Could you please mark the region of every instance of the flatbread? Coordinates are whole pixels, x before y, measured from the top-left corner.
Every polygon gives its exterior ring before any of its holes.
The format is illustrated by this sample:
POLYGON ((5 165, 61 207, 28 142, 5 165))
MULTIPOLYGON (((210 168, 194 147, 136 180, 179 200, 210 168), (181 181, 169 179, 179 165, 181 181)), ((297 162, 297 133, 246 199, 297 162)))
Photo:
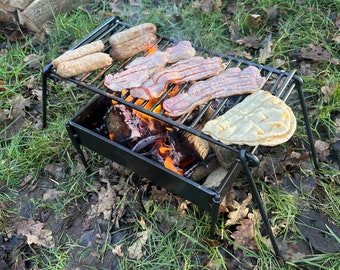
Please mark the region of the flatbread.
POLYGON ((289 140, 293 135, 296 129, 296 119, 290 107, 286 105, 284 101, 267 91, 260 90, 245 98, 242 102, 236 105, 224 114, 213 120, 207 122, 202 131, 217 140, 227 145, 234 144, 256 146, 256 145, 273 146, 281 144, 289 140))

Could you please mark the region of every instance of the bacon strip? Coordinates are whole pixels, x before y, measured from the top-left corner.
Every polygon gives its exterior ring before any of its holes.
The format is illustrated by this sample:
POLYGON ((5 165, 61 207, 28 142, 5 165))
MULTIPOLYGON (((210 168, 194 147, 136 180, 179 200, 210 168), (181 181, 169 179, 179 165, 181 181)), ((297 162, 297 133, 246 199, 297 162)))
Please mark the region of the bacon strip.
POLYGON ((154 98, 158 98, 166 89, 167 85, 171 83, 178 84, 182 84, 188 82, 195 81, 208 78, 216 75, 220 73, 225 67, 220 57, 205 58, 198 56, 196 57, 192 57, 178 62, 155 73, 150 79, 143 83, 140 87, 132 88, 130 91, 130 93, 133 97, 140 98, 147 100, 154 98))
POLYGON ((259 69, 253 66, 250 66, 242 70, 239 68, 231 68, 222 72, 218 75, 207 80, 194 83, 188 90, 186 93, 181 93, 164 101, 163 103, 163 107, 171 117, 177 117, 193 110, 197 106, 205 103, 214 98, 222 98, 234 95, 250 94, 260 89, 265 82, 265 78, 261 77, 259 69))
POLYGON ((184 59, 194 56, 196 52, 194 48, 192 47, 190 42, 186 41, 180 41, 176 46, 169 48, 164 52, 158 51, 146 56, 137 58, 127 65, 123 71, 114 74, 110 74, 105 77, 104 84, 110 89, 114 91, 121 91, 124 89, 128 89, 140 86, 156 72, 163 69, 168 63, 173 63, 178 61, 184 59))

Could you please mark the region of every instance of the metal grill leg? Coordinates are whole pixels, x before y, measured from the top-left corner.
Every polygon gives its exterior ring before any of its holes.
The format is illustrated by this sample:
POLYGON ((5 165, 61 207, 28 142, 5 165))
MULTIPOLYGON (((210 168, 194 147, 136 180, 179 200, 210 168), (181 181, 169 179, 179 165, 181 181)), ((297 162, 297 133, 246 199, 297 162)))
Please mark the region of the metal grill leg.
POLYGON ((213 199, 211 213, 210 212, 211 217, 210 230, 210 236, 213 238, 215 230, 215 226, 217 222, 219 213, 219 208, 221 201, 221 199, 220 194, 217 193, 213 199))
POLYGON ((43 127, 44 129, 47 125, 47 74, 45 70, 42 75, 42 110, 42 117, 43 127))
POLYGON ((318 170, 319 170, 319 165, 316 154, 314 143, 314 141, 310 125, 308 115, 304 97, 301 85, 301 83, 297 85, 297 87, 300 103, 303 115, 306 128, 306 131, 308 138, 313 161, 315 169, 318 170))
POLYGON ((267 214, 265 210, 260 196, 249 168, 249 163, 246 156, 246 151, 247 150, 244 149, 240 150, 240 160, 242 165, 248 181, 251 187, 255 200, 257 204, 264 223, 267 233, 269 237, 275 253, 277 257, 281 257, 281 255, 278 247, 273 233, 270 224, 267 214))
POLYGON ((85 168, 86 172, 87 173, 89 174, 91 172, 87 162, 85 158, 84 154, 80 147, 80 145, 76 138, 78 136, 72 130, 71 126, 70 125, 68 121, 66 124, 66 128, 68 132, 70 138, 74 146, 77 151, 80 158, 85 168))

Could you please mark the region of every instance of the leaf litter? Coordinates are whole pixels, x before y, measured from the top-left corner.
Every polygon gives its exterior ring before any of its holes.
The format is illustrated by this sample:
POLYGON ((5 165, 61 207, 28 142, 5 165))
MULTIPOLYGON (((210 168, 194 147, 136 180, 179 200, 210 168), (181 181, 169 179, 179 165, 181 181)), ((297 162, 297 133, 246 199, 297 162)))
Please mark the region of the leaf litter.
MULTIPOLYGON (((126 217, 129 211, 123 195, 127 193, 126 178, 131 172, 120 173, 121 179, 108 177, 115 169, 110 166, 102 170, 109 175, 102 175, 95 188, 87 194, 94 194, 87 208, 83 209, 84 219, 80 222, 77 217, 71 222, 70 229, 89 233, 88 238, 98 235, 102 237, 104 229, 102 227, 98 233, 93 225, 96 220, 98 227, 109 224, 109 228, 113 223, 118 228, 125 222, 133 220, 126 217)), ((279 182, 281 188, 295 195, 312 192, 316 184, 317 180, 313 178, 291 177, 286 172, 294 172, 306 162, 304 151, 293 152, 283 156, 275 152, 270 160, 265 155, 260 158, 265 161, 260 164, 261 175, 267 175, 266 181, 271 184, 279 182), (303 189, 296 189, 298 185, 303 189)), ((250 214, 249 207, 251 199, 246 189, 241 190, 234 186, 231 190, 228 199, 221 206, 221 212, 228 217, 226 224, 234 229, 231 236, 237 244, 247 247, 252 250, 256 250, 257 246, 254 240, 256 219, 254 212, 250 214)), ((236 56, 242 56, 242 58, 253 59, 256 51, 259 63, 265 63, 273 58, 271 41, 265 42, 267 37, 256 36, 251 32, 247 34, 241 33, 237 25, 228 24, 232 41, 246 49, 239 52, 234 52, 236 56)), ((324 62, 338 65, 338 59, 332 58, 326 49, 318 45, 310 44, 298 50, 299 56, 300 73, 309 76, 313 75, 313 62, 324 62)), ((54 246, 51 237, 51 231, 45 223, 32 219, 26 219, 18 224, 20 233, 29 239, 29 245, 54 246), (29 231, 26 227, 33 226, 33 230, 29 231)), ((130 246, 125 249, 123 244, 115 245, 111 253, 118 256, 128 256, 137 260, 142 258, 144 254, 143 249, 147 243, 149 235, 147 230, 131 234, 135 241, 130 241, 130 246)), ((162 189, 152 185, 146 197, 144 206, 174 200, 173 196, 162 189)), ((293 252, 299 249, 291 243, 283 242, 286 246, 282 246, 287 260, 301 258, 306 255, 309 251, 293 252)), ((63 198, 66 194, 53 187, 42 193, 43 200, 50 201, 63 198)), ((197 8, 207 12, 220 8, 219 1, 195 1, 197 8)), ((286 11, 275 6, 265 9, 269 21, 273 24, 277 23, 278 17, 286 11)), ((266 23, 265 18, 259 14, 250 14, 247 19, 247 27, 259 27, 266 23)), ((316 146, 320 160, 327 162, 330 144, 324 144, 321 140, 316 146)), ((28 68, 35 69, 39 66, 40 57, 36 55, 31 55, 26 59, 28 68)), ((0 125, 7 121, 12 123, 13 119, 10 110, 0 109, 0 125)), ((170 230, 171 220, 161 214, 157 214, 160 224, 169 224, 161 230, 166 233, 170 230)), ((190 204, 184 201, 175 200, 181 213, 183 219, 190 204)), ((37 99, 41 101, 41 90, 34 85, 32 80, 32 84, 26 86, 37 99)), ((20 110, 20 104, 23 100, 18 100, 17 115, 20 120, 25 119, 25 108, 31 105, 24 105, 20 110)), ((310 240, 314 248, 321 238, 317 236, 314 240, 314 234, 305 230, 305 234, 310 240)), ((109 5, 114 9, 117 8, 115 12, 122 11, 120 1, 110 1, 109 5)), ((311 216, 306 214, 310 221, 326 221, 313 214, 311 216)), ((334 25, 339 29, 340 24, 339 15, 334 20, 334 25)), ((233 14, 233 2, 227 7, 229 14, 233 14)), ((104 261, 98 253, 91 253, 92 257, 104 261)), ((8 130, 15 135, 23 124, 21 126, 8 130)), ((6 91, 4 84, 0 79, 0 92, 6 91)), ((274 59, 279 66, 284 65, 284 60, 274 59)), ((240 255, 241 251, 234 245, 235 255, 240 255)), ((331 39, 338 43, 338 36, 334 35, 331 39)), ((128 1, 132 4, 139 5, 139 1, 128 1)), ((316 247, 327 252, 326 246, 316 247)), ((322 88, 325 93, 333 89, 322 88)), ((310 227, 313 222, 304 220, 310 227)), ((329 232, 328 228, 322 227, 323 231, 329 232)), ((32 177, 28 177, 29 182, 34 181, 32 177)), ((128 16, 135 15, 132 10, 128 16)), ((55 179, 62 179, 62 174, 55 179)), ((337 230, 330 226, 332 232, 337 230)))
POLYGON ((27 242, 29 245, 34 244, 48 248, 53 248, 55 245, 52 235, 52 231, 49 229, 44 228, 45 225, 30 218, 30 219, 26 220, 22 220, 16 223, 15 224, 16 230, 18 235, 22 235, 26 237, 27 238, 27 242))

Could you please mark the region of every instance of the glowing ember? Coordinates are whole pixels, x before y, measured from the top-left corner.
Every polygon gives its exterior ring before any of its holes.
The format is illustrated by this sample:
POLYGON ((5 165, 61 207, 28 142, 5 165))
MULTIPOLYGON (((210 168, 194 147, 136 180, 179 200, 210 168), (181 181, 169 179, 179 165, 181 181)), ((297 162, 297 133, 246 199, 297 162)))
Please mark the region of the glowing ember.
POLYGON ((170 170, 180 175, 183 175, 183 170, 182 170, 178 168, 174 165, 172 160, 170 156, 168 156, 165 158, 164 165, 165 167, 170 170))
MULTIPOLYGON (((174 172, 179 175, 183 175, 186 170, 190 165, 190 161, 194 162, 195 158, 188 154, 186 150, 178 145, 176 141, 177 136, 173 128, 158 120, 153 117, 139 111, 132 109, 127 109, 124 105, 120 105, 113 101, 112 103, 113 107, 110 112, 110 117, 106 119, 106 123, 109 128, 108 131, 108 137, 112 140, 122 143, 128 147, 133 151, 149 157, 164 165, 164 167, 174 172)), ((157 99, 147 101, 140 99, 136 99, 129 96, 124 98, 134 103, 138 106, 143 106, 146 110, 151 110, 156 113, 159 113, 163 110, 161 105, 156 105, 157 99)), ((122 94, 127 94, 127 92, 122 94)))
POLYGON ((168 95, 170 96, 168 97, 172 97, 176 95, 177 95, 178 91, 181 89, 180 84, 176 84, 168 95))
POLYGON ((150 46, 147 50, 147 55, 151 55, 152 54, 158 50, 157 47, 157 45, 152 45, 154 46, 150 46))

